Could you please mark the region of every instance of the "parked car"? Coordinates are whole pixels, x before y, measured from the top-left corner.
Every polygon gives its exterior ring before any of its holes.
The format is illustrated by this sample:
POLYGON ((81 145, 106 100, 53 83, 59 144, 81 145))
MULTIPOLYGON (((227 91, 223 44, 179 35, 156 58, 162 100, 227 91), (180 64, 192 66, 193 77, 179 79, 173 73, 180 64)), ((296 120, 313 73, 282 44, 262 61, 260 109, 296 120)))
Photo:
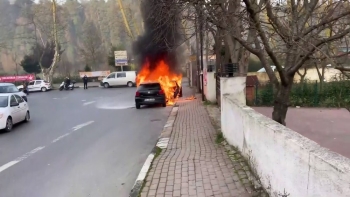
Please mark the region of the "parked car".
MULTIPOLYGON (((33 80, 28 83, 28 91, 31 92, 40 91, 45 92, 52 89, 51 84, 48 82, 44 80, 33 80)), ((21 86, 17 86, 17 87, 20 91, 23 90, 23 85, 19 85, 21 86)))
POLYGON ((0 97, 0 129, 8 132, 12 130, 14 124, 16 124, 23 121, 29 122, 30 118, 30 115, 28 103, 19 95, 16 93, 9 93, 7 94, 1 94, 0 97))
POLYGON ((160 104, 163 106, 161 107, 166 107, 166 97, 164 92, 159 82, 147 82, 145 83, 141 83, 137 89, 135 96, 135 101, 136 109, 141 109, 139 108, 143 105, 151 105, 160 104))
POLYGON ((5 94, 11 93, 15 93, 21 96, 26 102, 28 101, 27 96, 27 94, 19 90, 14 84, 10 83, 0 83, 0 95, 5 94))
POLYGON ((103 79, 101 83, 101 86, 108 88, 112 86, 119 86, 128 85, 126 86, 131 87, 135 86, 136 82, 135 83, 136 76, 136 72, 134 71, 125 71, 123 72, 116 72, 110 73, 110 75, 103 79))

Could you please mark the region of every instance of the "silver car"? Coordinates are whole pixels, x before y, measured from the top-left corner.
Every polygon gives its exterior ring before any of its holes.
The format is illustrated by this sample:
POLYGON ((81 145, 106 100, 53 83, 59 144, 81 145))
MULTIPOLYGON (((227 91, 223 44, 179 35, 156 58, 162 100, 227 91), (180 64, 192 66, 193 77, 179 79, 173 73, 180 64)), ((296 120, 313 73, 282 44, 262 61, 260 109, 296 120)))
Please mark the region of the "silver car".
POLYGON ((0 95, 2 94, 15 93, 23 98, 26 102, 28 101, 27 98, 27 94, 26 94, 18 89, 14 84, 10 83, 0 83, 0 95))

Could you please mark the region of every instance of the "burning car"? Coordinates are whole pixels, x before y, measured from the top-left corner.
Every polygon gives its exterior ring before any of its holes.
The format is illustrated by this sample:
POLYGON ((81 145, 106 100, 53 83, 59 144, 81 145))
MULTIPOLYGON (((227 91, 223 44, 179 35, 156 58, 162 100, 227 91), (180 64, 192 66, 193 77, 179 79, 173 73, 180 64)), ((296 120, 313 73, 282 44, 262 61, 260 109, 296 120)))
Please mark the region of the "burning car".
POLYGON ((178 81, 172 81, 171 84, 173 85, 172 87, 174 94, 173 99, 179 98, 182 97, 182 86, 179 86, 177 82, 178 81))
POLYGON ((135 103, 136 109, 140 109, 142 104, 143 105, 151 105, 160 104, 163 106, 161 107, 166 107, 166 103, 167 101, 165 93, 161 86, 160 82, 156 82, 152 81, 153 82, 144 82, 139 85, 135 94, 135 103))
POLYGON ((164 60, 161 60, 156 62, 152 62, 155 68, 151 69, 149 60, 147 61, 143 64, 141 69, 138 73, 136 79, 136 83, 138 88, 141 84, 148 83, 155 83, 155 82, 159 83, 161 88, 164 93, 167 105, 171 105, 175 103, 177 98, 182 97, 182 89, 181 85, 182 79, 182 74, 178 73, 172 71, 169 66, 164 60))

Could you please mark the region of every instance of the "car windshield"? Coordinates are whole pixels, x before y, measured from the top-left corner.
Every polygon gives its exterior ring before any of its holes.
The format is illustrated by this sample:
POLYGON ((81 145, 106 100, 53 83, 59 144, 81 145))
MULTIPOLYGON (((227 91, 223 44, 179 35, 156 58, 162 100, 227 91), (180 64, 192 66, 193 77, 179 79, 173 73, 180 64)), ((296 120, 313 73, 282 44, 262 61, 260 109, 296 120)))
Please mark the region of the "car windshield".
POLYGON ((8 106, 8 96, 0 96, 0 108, 4 108, 8 106))
POLYGON ((0 86, 0 93, 14 93, 19 92, 19 91, 15 85, 8 85, 6 86, 0 86))
POLYGON ((139 88, 141 90, 157 90, 161 89, 161 87, 159 83, 151 83, 147 84, 141 84, 139 88))

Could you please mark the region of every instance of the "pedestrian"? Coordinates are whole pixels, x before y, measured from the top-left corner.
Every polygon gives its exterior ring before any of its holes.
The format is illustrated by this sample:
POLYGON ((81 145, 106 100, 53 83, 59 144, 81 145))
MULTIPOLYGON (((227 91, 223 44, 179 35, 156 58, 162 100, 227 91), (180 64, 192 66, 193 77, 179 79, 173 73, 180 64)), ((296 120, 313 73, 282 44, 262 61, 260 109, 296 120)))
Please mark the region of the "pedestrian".
POLYGON ((87 85, 88 81, 88 77, 86 75, 83 77, 84 89, 88 89, 87 85))

